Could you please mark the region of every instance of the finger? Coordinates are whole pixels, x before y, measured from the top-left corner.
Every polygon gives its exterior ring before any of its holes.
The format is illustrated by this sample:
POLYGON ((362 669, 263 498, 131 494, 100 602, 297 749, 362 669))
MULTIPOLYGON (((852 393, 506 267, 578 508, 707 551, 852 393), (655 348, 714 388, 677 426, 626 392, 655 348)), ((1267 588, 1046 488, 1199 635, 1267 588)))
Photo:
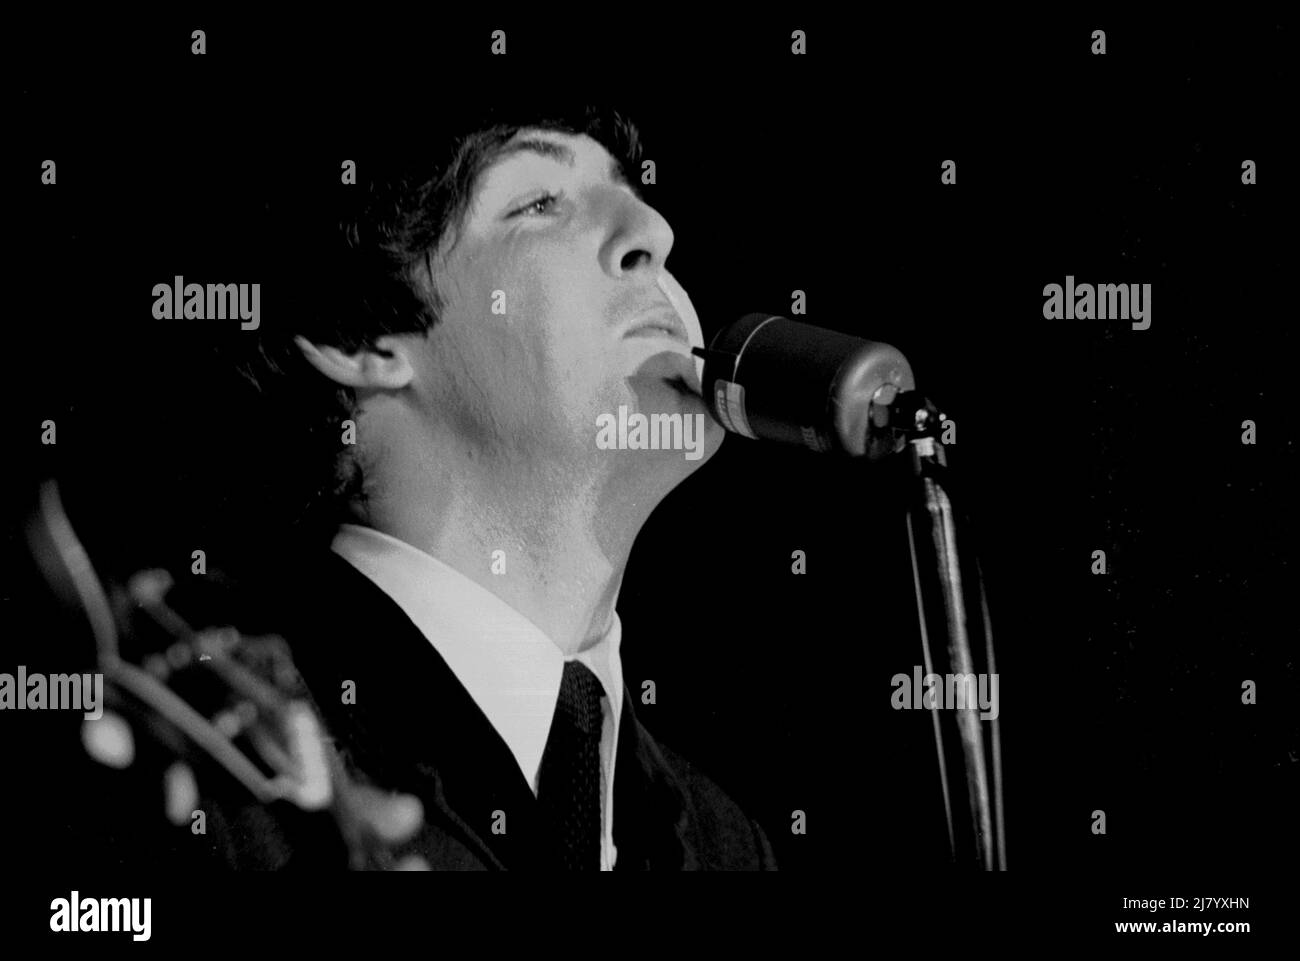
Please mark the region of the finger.
POLYGON ((134 739, 130 727, 120 715, 105 710, 99 718, 84 721, 82 727, 82 741, 89 755, 97 761, 113 768, 124 769, 133 762, 135 754, 134 739))
POLYGON ((171 823, 178 826, 188 823, 198 804, 198 792, 196 780, 190 767, 183 762, 177 761, 168 768, 164 775, 164 787, 166 816, 171 823))
POLYGON ((250 701, 240 700, 232 708, 219 712, 212 720, 213 726, 229 739, 233 740, 257 722, 257 709, 250 701))
POLYGON ((286 710, 285 729, 297 784, 294 800, 306 810, 318 810, 328 805, 332 801, 333 793, 322 731, 313 711, 304 703, 292 702, 286 710))
POLYGON ((423 823, 423 807, 418 797, 408 794, 383 792, 370 786, 354 785, 349 794, 350 805, 356 817, 371 828, 380 839, 389 843, 399 843, 413 836, 423 823))

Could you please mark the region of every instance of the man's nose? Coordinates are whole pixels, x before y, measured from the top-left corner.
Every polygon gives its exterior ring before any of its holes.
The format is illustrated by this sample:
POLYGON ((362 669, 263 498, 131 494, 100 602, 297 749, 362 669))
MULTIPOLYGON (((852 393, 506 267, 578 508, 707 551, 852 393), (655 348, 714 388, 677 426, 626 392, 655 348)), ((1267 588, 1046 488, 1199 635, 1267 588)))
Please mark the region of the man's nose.
POLYGON ((663 216, 648 204, 627 192, 620 192, 620 196, 612 201, 610 234, 602 250, 602 268, 612 276, 619 277, 635 271, 649 271, 657 274, 663 267, 673 245, 674 235, 671 227, 663 216))

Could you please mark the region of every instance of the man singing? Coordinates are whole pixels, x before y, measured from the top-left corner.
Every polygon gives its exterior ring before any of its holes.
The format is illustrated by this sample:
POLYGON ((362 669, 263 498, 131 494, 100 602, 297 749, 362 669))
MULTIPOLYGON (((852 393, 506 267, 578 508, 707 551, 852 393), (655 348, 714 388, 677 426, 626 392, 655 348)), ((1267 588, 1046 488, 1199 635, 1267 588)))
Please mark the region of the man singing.
MULTIPOLYGON (((773 869, 773 856, 764 832, 715 786, 643 728, 621 670, 617 600, 633 541, 658 502, 716 451, 725 433, 706 413, 693 346, 703 346, 701 327, 687 294, 665 267, 675 235, 639 192, 637 131, 619 116, 586 109, 575 115, 487 123, 410 163, 359 164, 352 212, 291 310, 263 312, 260 362, 248 372, 267 398, 290 396, 316 457, 296 457, 300 471, 318 471, 315 511, 332 522, 328 549, 280 574, 292 624, 282 629, 311 700, 348 769, 368 784, 418 797, 423 814, 414 832, 396 832, 395 859, 437 869, 613 870, 773 869), (669 424, 654 444, 601 442, 600 423, 621 415, 669 424)), ((276 822, 275 811, 249 804, 212 811, 207 832, 215 853, 232 867, 293 867, 320 862, 276 822)))

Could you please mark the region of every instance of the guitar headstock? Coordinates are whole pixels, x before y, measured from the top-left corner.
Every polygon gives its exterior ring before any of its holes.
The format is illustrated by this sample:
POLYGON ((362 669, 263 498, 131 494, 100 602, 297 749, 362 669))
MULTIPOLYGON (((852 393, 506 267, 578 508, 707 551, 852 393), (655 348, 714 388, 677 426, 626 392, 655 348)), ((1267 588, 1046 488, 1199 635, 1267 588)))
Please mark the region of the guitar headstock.
POLYGON ((94 758, 112 766, 128 766, 135 755, 134 738, 145 737, 175 762, 168 769, 168 817, 178 824, 188 819, 188 798, 197 797, 192 770, 219 770, 262 804, 285 802, 304 812, 329 812, 346 844, 352 869, 423 866, 396 863, 389 846, 416 832, 424 816, 417 797, 391 794, 364 783, 347 770, 316 711, 284 639, 276 634, 251 635, 225 624, 196 628, 169 602, 175 583, 166 569, 139 570, 122 585, 102 582, 62 507, 57 487, 51 480, 42 487, 39 507, 28 526, 28 540, 34 557, 56 595, 85 612, 94 639, 96 670, 103 675, 107 711, 83 722, 82 742, 94 758))

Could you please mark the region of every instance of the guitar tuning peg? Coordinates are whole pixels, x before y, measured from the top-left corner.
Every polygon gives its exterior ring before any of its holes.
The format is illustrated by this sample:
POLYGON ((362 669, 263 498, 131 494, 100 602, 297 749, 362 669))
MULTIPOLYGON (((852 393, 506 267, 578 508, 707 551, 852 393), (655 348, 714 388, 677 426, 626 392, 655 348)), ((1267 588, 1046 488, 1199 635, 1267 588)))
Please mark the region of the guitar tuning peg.
POLYGON ((256 718, 256 709, 246 702, 242 702, 233 709, 221 711, 211 719, 213 726, 227 738, 233 740, 251 725, 256 718), (252 710, 240 712, 239 708, 246 705, 252 710))
POLYGON ((128 723, 116 712, 106 711, 98 718, 84 720, 82 726, 82 742, 89 755, 101 764, 117 769, 123 769, 130 766, 135 756, 134 738, 128 723))
POLYGON ((166 569, 143 569, 132 576, 128 584, 128 591, 133 600, 144 607, 162 603, 165 596, 174 584, 173 578, 166 569))
POLYGON ((166 651, 166 662, 175 670, 180 670, 189 665, 193 656, 193 651, 189 644, 179 641, 169 646, 166 651))
POLYGON ((200 660, 222 657, 226 655, 238 645, 240 640, 240 633, 234 627, 223 627, 221 628, 209 628, 199 631, 195 637, 195 646, 200 653, 200 660))

